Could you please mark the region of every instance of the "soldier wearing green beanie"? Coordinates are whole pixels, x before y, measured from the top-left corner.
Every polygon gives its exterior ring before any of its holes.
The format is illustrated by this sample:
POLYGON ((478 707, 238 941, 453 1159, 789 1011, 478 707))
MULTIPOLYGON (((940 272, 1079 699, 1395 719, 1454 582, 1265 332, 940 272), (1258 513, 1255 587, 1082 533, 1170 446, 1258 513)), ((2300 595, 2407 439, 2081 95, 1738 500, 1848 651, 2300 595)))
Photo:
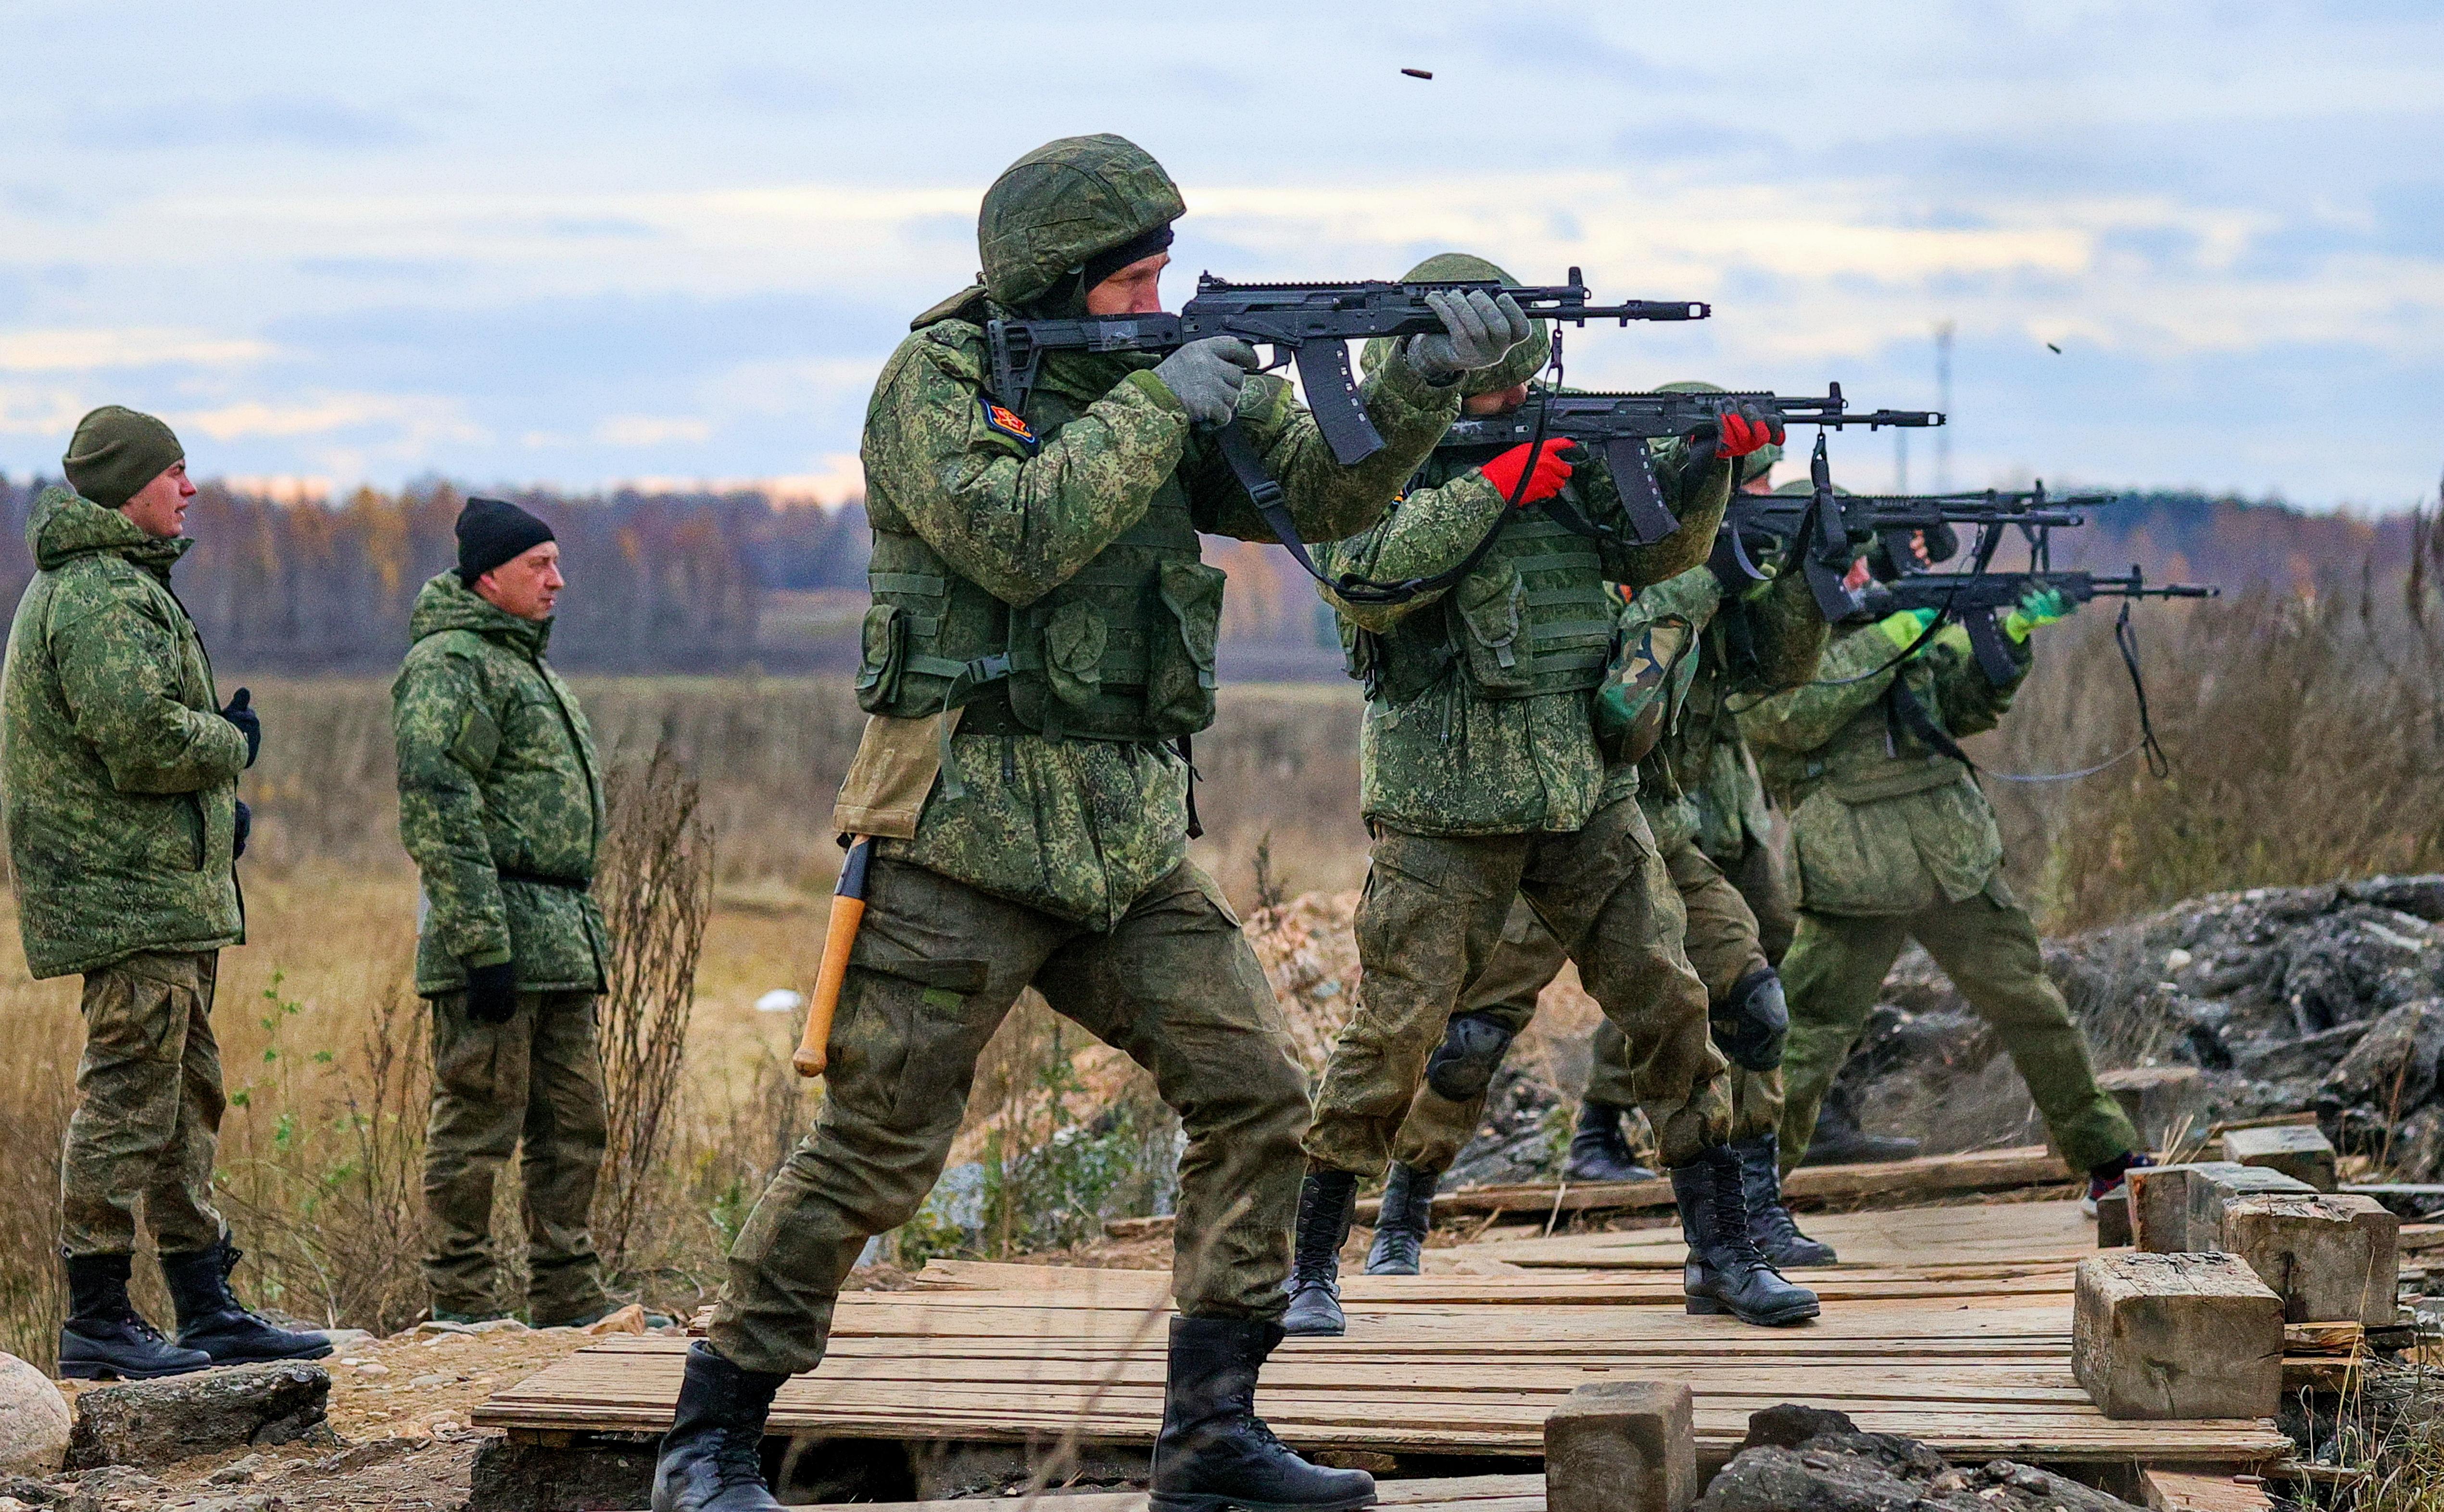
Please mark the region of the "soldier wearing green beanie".
POLYGON ((244 688, 222 709, 202 643, 169 583, 194 487, 176 436, 157 418, 113 405, 84 416, 63 462, 70 488, 49 488, 35 503, 27 534, 37 567, 10 627, 0 695, 0 777, 26 960, 36 978, 82 973, 85 1042, 62 1162, 62 1248, 70 1297, 58 1356, 63 1376, 146 1378, 240 1361, 315 1357, 330 1352, 324 1335, 277 1329, 234 1301, 227 1279, 240 1255, 210 1196, 224 1092, 211 1019, 220 950, 245 938, 233 865, 247 833, 236 780, 258 751, 262 728, 244 688), (180 1336, 174 1346, 133 1308, 127 1291, 140 1201, 176 1311, 180 1336))

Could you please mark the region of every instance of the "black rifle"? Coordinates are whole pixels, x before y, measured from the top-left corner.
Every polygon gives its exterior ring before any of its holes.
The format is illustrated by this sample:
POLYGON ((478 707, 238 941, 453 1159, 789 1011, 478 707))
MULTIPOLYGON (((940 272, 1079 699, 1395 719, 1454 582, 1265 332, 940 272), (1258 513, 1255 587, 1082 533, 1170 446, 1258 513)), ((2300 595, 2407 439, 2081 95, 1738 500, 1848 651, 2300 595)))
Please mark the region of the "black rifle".
POLYGON ((1569 439, 1602 452, 1629 525, 1631 544, 1647 544, 1670 535, 1679 524, 1662 498, 1648 442, 1707 431, 1724 415, 1743 406, 1754 407, 1779 425, 1851 426, 1924 428, 1946 423, 1940 413, 1917 411, 1851 412, 1837 382, 1823 396, 1788 396, 1770 393, 1634 392, 1534 393, 1519 409, 1496 416, 1460 416, 1446 432, 1441 447, 1504 447, 1527 443, 1538 434, 1569 439))
MULTIPOLYGON (((1168 353, 1197 340, 1225 335, 1273 348, 1267 368, 1295 362, 1312 415, 1337 459, 1345 466, 1362 462, 1384 444, 1363 411, 1345 343, 1351 340, 1441 333, 1444 325, 1425 301, 1426 294, 1478 291, 1509 295, 1529 317, 1585 325, 1590 320, 1686 321, 1710 318, 1712 305, 1699 301, 1635 301, 1610 305, 1592 304, 1580 269, 1574 267, 1564 286, 1512 286, 1486 280, 1379 281, 1295 284, 1237 284, 1201 273, 1196 293, 1175 314, 1092 316, 1072 320, 997 319, 986 323, 994 394, 999 402, 1017 410, 1033 385, 1044 354, 1052 351, 1168 353)), ((1226 454, 1232 450, 1236 424, 1224 427, 1226 454)))
POLYGON ((2099 576, 2084 570, 1976 571, 1913 574, 1882 586, 1874 602, 1882 613, 1926 608, 1963 623, 1982 670, 1999 686, 2019 675, 1997 616, 2015 607, 2033 592, 2051 588, 2072 602, 2085 603, 2099 598, 2139 599, 2203 599, 2219 597, 2219 586, 2178 583, 2147 584, 2138 564, 2125 577, 2099 576))
MULTIPOLYGON (((2017 526, 2027 532, 2083 525, 2083 508, 2112 505, 2119 496, 2108 494, 2081 494, 2050 498, 2041 484, 2033 489, 1920 495, 1841 494, 1842 508, 1854 543, 1864 546, 1882 532, 1932 529, 1940 526, 2017 526)), ((1726 526, 1753 530, 1786 540, 1797 529, 1809 501, 1797 495, 1734 495, 1726 526)))

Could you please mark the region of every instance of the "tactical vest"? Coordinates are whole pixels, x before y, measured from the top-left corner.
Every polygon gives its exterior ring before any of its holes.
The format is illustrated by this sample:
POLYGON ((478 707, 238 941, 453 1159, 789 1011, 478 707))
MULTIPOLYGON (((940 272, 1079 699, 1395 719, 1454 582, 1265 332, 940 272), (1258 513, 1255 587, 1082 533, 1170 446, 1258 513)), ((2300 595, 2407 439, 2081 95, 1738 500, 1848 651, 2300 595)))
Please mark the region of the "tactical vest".
MULTIPOLYGON (((869 582, 874 601, 863 621, 857 699, 868 712, 916 718, 965 706, 961 733, 1034 731, 1049 738, 1149 743, 1194 733, 1210 726, 1215 711, 1215 656, 1225 574, 1203 562, 1186 493, 1176 473, 1161 484, 1144 516, 1063 583, 1024 608, 1010 605, 963 576, 914 532, 875 526, 869 582)), ((1048 441, 1084 407, 1041 386, 1030 394, 1023 415, 1035 435, 1048 441)))
POLYGON ((1567 530, 1541 509, 1529 509, 1510 520, 1476 569, 1426 610, 1408 615, 1381 633, 1363 630, 1342 619, 1342 634, 1348 671, 1364 684, 1367 697, 1403 702, 1456 672, 1485 699, 1505 699, 1592 690, 1601 684, 1616 650, 1619 603, 1605 586, 1596 544, 1567 530))

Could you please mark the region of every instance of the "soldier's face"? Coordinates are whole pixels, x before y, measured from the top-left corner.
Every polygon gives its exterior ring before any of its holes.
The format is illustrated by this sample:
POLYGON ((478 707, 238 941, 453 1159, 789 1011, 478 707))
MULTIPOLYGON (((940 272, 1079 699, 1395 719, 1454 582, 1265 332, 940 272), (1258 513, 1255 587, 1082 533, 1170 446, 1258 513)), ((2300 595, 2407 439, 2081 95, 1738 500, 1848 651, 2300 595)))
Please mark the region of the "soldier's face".
POLYGON ((1154 314, 1162 310, 1158 286, 1161 273, 1171 260, 1168 252, 1160 252, 1120 267, 1086 292, 1085 300, 1087 314, 1097 316, 1154 314))
POLYGON ((476 579, 475 591, 489 602, 509 614, 538 622, 553 616, 558 594, 566 584, 558 565, 559 548, 556 542, 544 542, 476 579))
POLYGON ((183 459, 163 471, 121 507, 121 512, 141 530, 154 538, 168 539, 181 536, 189 504, 198 489, 189 479, 183 459))
POLYGON ((1489 416, 1511 413, 1524 404, 1528 393, 1528 385, 1523 382, 1505 389, 1465 396, 1462 401, 1463 412, 1469 415, 1489 416))

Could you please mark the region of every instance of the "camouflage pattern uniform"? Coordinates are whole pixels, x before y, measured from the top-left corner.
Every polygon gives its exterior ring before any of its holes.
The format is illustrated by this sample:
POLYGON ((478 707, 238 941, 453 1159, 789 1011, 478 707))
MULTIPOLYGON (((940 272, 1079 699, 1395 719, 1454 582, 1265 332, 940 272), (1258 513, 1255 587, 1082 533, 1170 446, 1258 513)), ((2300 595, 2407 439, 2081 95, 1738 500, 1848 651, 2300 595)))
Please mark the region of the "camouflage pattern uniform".
MULTIPOLYGON (((1685 468, 1677 441, 1658 449, 1657 469, 1682 527, 1645 548, 1583 539, 1533 507, 1509 525, 1474 570, 1453 587, 1389 606, 1331 599, 1369 701, 1361 736, 1361 805, 1375 841, 1356 926, 1362 970, 1355 1011, 1336 1042, 1305 1143, 1311 1168, 1373 1176, 1384 1170, 1458 994, 1494 956, 1514 894, 1523 894, 1578 962, 1587 988, 1634 1046, 1643 1106, 1670 1162, 1680 1163, 1725 1140, 1729 1120, 1727 1063, 1708 1039, 1703 988, 1682 950, 1683 913, 1638 801, 1638 767, 1607 759, 1598 741, 1592 695, 1614 654, 1618 606, 1605 582, 1645 586, 1676 576, 1705 559, 1729 497, 1731 464, 1685 468)), ((1372 531, 1328 548, 1332 568, 1387 581, 1433 575, 1461 562, 1510 506, 1478 469, 1493 452, 1437 451, 1416 486, 1372 531)), ((1580 452, 1563 496, 1599 525, 1621 522, 1620 501, 1600 456, 1580 452)), ((1513 352, 1512 370, 1471 378, 1472 389, 1488 393, 1528 378, 1544 362, 1543 341, 1513 352)))
POLYGON ((1740 712, 1765 784, 1790 818, 1797 881, 1798 931, 1783 970, 1791 1019, 1781 1156, 1787 1170, 1804 1155, 1824 1097, 1872 1008, 1883 979, 1906 940, 1917 938, 2009 1051, 2065 1160, 2083 1171, 2138 1149, 2137 1136, 2116 1100, 2097 1086, 2084 1039, 2041 963, 2037 932, 2001 876, 2002 845, 1993 811, 1967 767, 1915 736, 1896 685, 1953 739, 1992 728, 2008 710, 2015 687, 1991 684, 1955 629, 1898 667, 1881 671, 1899 654, 1896 641, 1872 623, 1842 630, 1824 657, 1819 684, 1783 693, 1740 712))
MULTIPOLYGON (((1684 950, 1717 1009, 1737 983, 1779 961, 1790 938, 1791 908, 1772 847, 1762 788, 1728 700, 1731 693, 1788 686, 1810 678, 1827 634, 1796 575, 1728 613, 1713 572, 1698 567, 1637 595, 1621 618, 1625 640, 1664 626, 1684 626, 1695 648, 1684 691, 1678 691, 1662 738, 1639 765, 1639 800, 1686 915, 1684 950), (1741 655, 1731 651, 1735 618, 1741 655)), ((1498 948, 1454 1011, 1485 1016, 1514 1036, 1531 1021, 1540 993, 1561 969, 1567 954, 1523 899, 1514 902, 1498 948)), ((1454 1100, 1421 1083, 1395 1148, 1395 1159, 1418 1171, 1448 1171, 1482 1118, 1483 1097, 1454 1100)), ((1595 1030, 1586 1098, 1621 1109, 1638 1105, 1627 1039, 1608 1018, 1595 1030)), ((1731 1066, 1732 1140, 1745 1140, 1780 1127, 1782 1073, 1731 1066)))
MULTIPOLYGON (((1183 1317, 1269 1323, 1283 1313, 1306 1089, 1269 986, 1219 889, 1186 857, 1188 763, 1172 745, 1211 722, 1222 573, 1198 560, 1198 532, 1273 539, 1211 441, 1143 357, 1055 351, 1016 414, 988 396, 984 322, 1018 307, 1040 317, 1082 314, 1083 263, 1169 223, 1184 207, 1159 165, 1116 137, 1059 140, 1021 160, 988 194, 979 230, 988 280, 921 315, 877 381, 862 449, 876 548, 859 696, 872 715, 834 822, 878 839, 866 910, 830 1035, 825 1097, 817 1124, 768 1187, 735 1243, 710 1338, 719 1355, 748 1372, 802 1373, 821 1361, 838 1287, 868 1237, 905 1223, 933 1186, 962 1119, 978 1055, 1025 986, 1149 1070, 1186 1128, 1173 1284, 1183 1317)), ((1249 377, 1237 412, 1305 534, 1332 539, 1369 525, 1436 441, 1456 409, 1456 387, 1433 388, 1401 362, 1370 378, 1363 397, 1386 447, 1360 466, 1342 468, 1284 381, 1249 377)))
POLYGON ((218 948, 242 942, 245 930, 233 866, 237 777, 249 760, 246 737, 221 715, 209 662, 194 626, 169 586, 170 569, 192 543, 149 536, 120 513, 54 487, 37 500, 27 532, 38 571, 22 597, 9 634, 0 708, 0 776, 26 959, 37 979, 83 972, 86 1040, 63 1161, 63 1250, 72 1258, 133 1252, 139 1198, 161 1253, 193 1253, 218 1245, 224 1230, 210 1189, 224 1094, 211 1015, 218 948))
POLYGON ((416 988, 431 1000, 435 1074, 423 1189, 436 1234, 423 1269, 436 1313, 487 1318, 499 1312, 491 1223, 495 1179, 510 1154, 520 1152, 530 1273, 528 1306, 538 1326, 583 1318, 607 1306, 587 1224, 606 1135, 594 1008, 611 951, 602 917, 588 891, 604 831, 603 791, 595 748, 575 695, 545 661, 550 627, 502 611, 463 584, 454 570, 433 578, 419 592, 410 623, 412 645, 392 691, 403 842, 420 870, 426 913, 419 932, 416 988), (467 969, 513 962, 518 1006, 506 1023, 482 1023, 467 1013, 467 969))

